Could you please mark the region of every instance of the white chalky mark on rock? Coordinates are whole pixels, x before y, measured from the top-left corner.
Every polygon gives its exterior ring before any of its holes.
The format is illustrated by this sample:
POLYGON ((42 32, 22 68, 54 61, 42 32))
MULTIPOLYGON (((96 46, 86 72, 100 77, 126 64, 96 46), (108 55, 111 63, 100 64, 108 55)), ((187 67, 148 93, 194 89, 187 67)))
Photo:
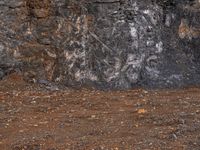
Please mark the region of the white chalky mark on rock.
POLYGON ((168 78, 171 80, 176 79, 177 80, 181 80, 183 76, 179 74, 175 74, 173 75, 172 75, 168 78))
POLYGON ((154 45, 154 41, 153 40, 149 40, 148 42, 147 40, 147 46, 153 46, 154 45))
POLYGON ((144 10, 143 13, 146 14, 150 14, 151 13, 150 10, 144 10))
POLYGON ((149 61, 158 59, 158 57, 154 55, 152 56, 150 56, 147 60, 148 63, 149 61))
POLYGON ((99 78, 92 73, 90 71, 87 75, 87 77, 93 81, 97 81, 98 79, 99 78))
POLYGON ((135 55, 133 54, 129 54, 127 59, 127 63, 128 65, 132 65, 132 66, 136 67, 140 66, 143 61, 143 60, 142 56, 141 58, 139 58, 135 55))
POLYGON ((163 44, 160 40, 160 42, 156 44, 157 52, 160 53, 163 51, 163 44))
POLYGON ((47 52, 48 56, 52 57, 53 58, 57 58, 57 55, 48 51, 49 50, 44 50, 47 52))
POLYGON ((29 27, 26 32, 28 34, 26 35, 31 35, 32 33, 31 28, 29 27))
POLYGON ((57 33, 59 33, 59 31, 60 31, 62 27, 61 23, 58 24, 57 33))
POLYGON ((149 10, 144 10, 143 13, 149 16, 151 21, 151 24, 152 22, 155 26, 157 24, 157 20, 155 16, 155 13, 153 11, 149 10))
POLYGON ((77 82, 78 81, 81 79, 81 73, 79 69, 75 74, 75 78, 77 82))
POLYGON ((129 24, 131 36, 134 38, 137 38, 137 30, 134 26, 134 23, 131 23, 129 24))
POLYGON ((70 60, 73 56, 70 54, 68 53, 70 52, 66 52, 65 55, 66 60, 70 60))
POLYGON ((13 56, 17 59, 17 58, 21 58, 22 57, 20 53, 18 48, 14 50, 13 56))

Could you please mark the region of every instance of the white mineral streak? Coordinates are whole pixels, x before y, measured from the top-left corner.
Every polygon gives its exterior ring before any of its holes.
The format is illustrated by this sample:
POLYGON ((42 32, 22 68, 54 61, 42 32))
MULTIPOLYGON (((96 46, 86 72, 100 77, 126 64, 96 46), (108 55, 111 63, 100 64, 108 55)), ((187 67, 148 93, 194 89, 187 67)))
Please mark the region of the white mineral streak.
POLYGON ((85 71, 79 71, 81 70, 77 71, 75 74, 75 77, 76 81, 80 81, 85 79, 85 71))
POLYGON ((151 21, 151 24, 152 22, 155 26, 157 23, 157 18, 155 16, 155 12, 154 12, 150 10, 145 10, 142 12, 146 15, 148 15, 151 21))
POLYGON ((75 50, 71 57, 67 55, 66 56, 71 59, 73 60, 73 64, 72 62, 70 69, 71 67, 71 70, 75 63, 76 65, 76 60, 80 61, 79 63, 82 69, 78 70, 74 73, 75 75, 75 79, 76 81, 80 81, 85 79, 87 78, 93 81, 98 79, 95 76, 90 73, 89 74, 87 69, 85 69, 87 64, 86 50, 87 36, 88 36, 87 34, 89 30, 88 31, 88 27, 87 16, 85 15, 81 15, 83 16, 78 17, 76 21, 76 25, 77 31, 80 35, 81 33, 81 40, 79 41, 70 41, 70 45, 76 44, 80 46, 80 48, 75 50))
POLYGON ((82 18, 78 17, 76 23, 77 32, 78 34, 81 30, 81 25, 82 27, 81 23, 81 19, 82 18))
POLYGON ((127 61, 127 65, 132 65, 134 67, 139 67, 141 64, 143 60, 143 58, 141 57, 139 57, 134 54, 128 54, 127 61))
POLYGON ((87 74, 87 78, 91 80, 92 81, 97 81, 98 79, 99 78, 90 71, 88 71, 87 74))
POLYGON ((63 21, 64 23, 63 19, 62 21, 59 21, 56 32, 58 35, 59 33, 60 32, 62 28, 62 24, 64 24, 63 21))
POLYGON ((148 47, 153 46, 155 42, 152 40, 148 40, 146 44, 147 44, 148 47))
POLYGON ((31 29, 32 28, 28 27, 26 33, 27 35, 31 35, 32 33, 31 29))
MULTIPOLYGON (((134 54, 135 53, 132 53, 127 55, 126 65, 123 66, 122 71, 123 73, 124 71, 126 72, 126 76, 131 83, 136 83, 139 77, 138 71, 141 70, 142 62, 143 64, 144 58, 142 54, 142 56, 134 54)), ((138 49, 139 45, 138 36, 138 29, 139 31, 141 27, 140 26, 137 30, 136 25, 135 23, 129 23, 130 34, 132 38, 133 42, 132 41, 132 46, 133 50, 134 48, 138 49)), ((137 3, 134 3, 133 7, 135 11, 136 14, 137 12, 138 10, 139 12, 139 8, 137 7, 137 3)), ((139 20, 136 22, 140 22, 139 20)), ((149 12, 144 12, 147 13, 149 12)), ((144 19, 145 21, 145 18, 144 19)))
POLYGON ((126 65, 124 65, 121 71, 123 72, 126 71, 130 66, 132 69, 141 70, 142 63, 143 63, 145 55, 144 57, 144 55, 140 56, 133 54, 129 54, 127 57, 126 65))
POLYGON ((47 52, 48 56, 52 57, 53 58, 57 58, 57 55, 48 51, 49 50, 44 50, 47 52))
POLYGON ((134 23, 131 23, 129 24, 131 36, 134 38, 137 38, 137 30, 134 26, 134 23))
POLYGON ((121 65, 121 60, 119 58, 115 58, 115 66, 114 67, 116 71, 120 71, 121 67, 122 63, 121 65))
POLYGON ((13 57, 17 59, 22 57, 19 51, 19 48, 16 48, 14 51, 13 56, 15 56, 13 57))
POLYGON ((143 13, 146 14, 151 14, 151 11, 149 10, 144 10, 143 13))
MULTIPOLYGON (((86 18, 88 17, 85 15, 83 15, 83 28, 82 26, 83 30, 83 34, 81 42, 81 45, 83 49, 83 51, 81 55, 82 58, 84 58, 84 62, 83 60, 82 65, 86 66, 84 65, 86 65, 86 60, 87 62, 86 58, 87 60, 86 53, 86 46, 88 35, 89 34, 87 34, 89 29, 88 28, 88 23, 86 18)), ((87 74, 85 69, 84 77, 86 78, 86 74, 87 74)))
POLYGON ((71 54, 69 54, 68 50, 67 52, 66 50, 65 55, 66 60, 72 60, 70 59, 74 56, 71 54))
POLYGON ((159 58, 155 55, 150 56, 147 60, 147 62, 151 62, 150 61, 158 59, 159 58))
POLYGON ((156 44, 157 52, 160 53, 163 51, 163 42, 161 40, 160 42, 156 44))

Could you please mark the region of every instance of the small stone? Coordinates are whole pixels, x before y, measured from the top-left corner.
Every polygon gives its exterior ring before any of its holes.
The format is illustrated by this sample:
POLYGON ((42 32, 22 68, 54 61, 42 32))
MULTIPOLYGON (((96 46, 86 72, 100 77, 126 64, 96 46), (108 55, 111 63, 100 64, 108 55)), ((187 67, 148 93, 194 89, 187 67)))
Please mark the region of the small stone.
POLYGON ((96 118, 96 115, 92 115, 91 118, 96 118))
POLYGON ((20 133, 23 133, 25 131, 23 130, 19 130, 20 133))
POLYGON ((148 94, 148 91, 144 90, 143 92, 146 94, 148 94))
POLYGON ((172 134, 173 137, 176 141, 177 137, 176 134, 172 134))
POLYGON ((139 109, 138 112, 138 114, 143 114, 147 112, 147 110, 143 109, 139 109))
POLYGON ((32 101, 31 104, 36 104, 36 101, 32 101))

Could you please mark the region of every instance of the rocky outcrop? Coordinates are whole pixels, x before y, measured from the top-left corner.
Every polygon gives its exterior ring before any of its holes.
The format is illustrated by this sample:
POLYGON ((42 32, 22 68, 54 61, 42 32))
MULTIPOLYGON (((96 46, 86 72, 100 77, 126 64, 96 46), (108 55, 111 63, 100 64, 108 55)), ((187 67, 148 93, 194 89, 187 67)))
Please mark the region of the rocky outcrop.
POLYGON ((92 86, 100 88, 115 88, 125 89, 138 86, 149 87, 169 87, 199 84, 200 79, 199 76, 199 58, 200 54, 199 49, 200 23, 199 18, 200 6, 199 1, 183 0, 184 1, 169 0, 165 1, 157 0, 92 0, 88 1, 64 0, 0 0, 0 78, 17 68, 24 74, 24 78, 28 81, 48 80, 69 86, 92 86))

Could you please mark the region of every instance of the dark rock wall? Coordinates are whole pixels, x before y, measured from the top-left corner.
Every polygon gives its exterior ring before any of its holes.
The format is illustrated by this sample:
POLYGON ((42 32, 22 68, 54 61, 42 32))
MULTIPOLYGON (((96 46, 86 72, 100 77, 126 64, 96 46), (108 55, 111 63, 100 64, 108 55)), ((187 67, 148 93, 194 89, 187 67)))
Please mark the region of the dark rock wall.
POLYGON ((199 53, 200 21, 200 2, 196 0, 184 0, 182 1, 174 0, 86 0, 21 0, 0 0, 0 78, 14 70, 20 70, 24 75, 25 80, 35 82, 42 79, 56 82, 70 86, 94 86, 100 88, 116 88, 125 89, 138 86, 149 87, 169 87, 191 85, 198 85, 200 80, 199 75, 200 51, 199 53))

